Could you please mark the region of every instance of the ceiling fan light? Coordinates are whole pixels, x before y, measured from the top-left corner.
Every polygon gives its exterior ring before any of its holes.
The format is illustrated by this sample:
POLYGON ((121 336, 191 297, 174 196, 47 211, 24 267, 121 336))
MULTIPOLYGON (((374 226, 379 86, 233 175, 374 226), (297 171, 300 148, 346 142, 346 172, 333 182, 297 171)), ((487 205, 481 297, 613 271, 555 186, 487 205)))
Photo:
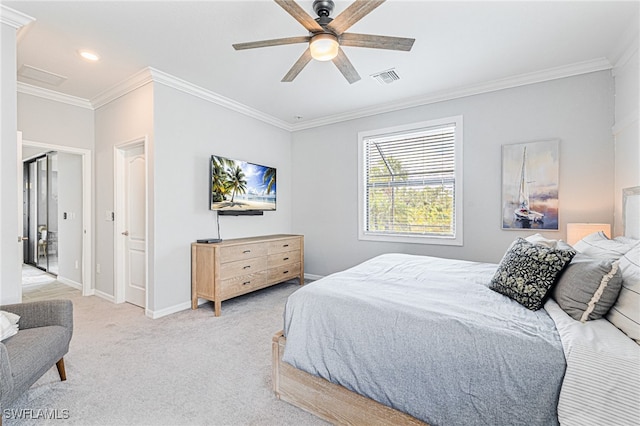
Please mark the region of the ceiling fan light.
POLYGON ((339 45, 337 38, 331 34, 317 34, 311 38, 310 45, 310 51, 312 58, 321 61, 329 61, 336 57, 338 53, 339 45))

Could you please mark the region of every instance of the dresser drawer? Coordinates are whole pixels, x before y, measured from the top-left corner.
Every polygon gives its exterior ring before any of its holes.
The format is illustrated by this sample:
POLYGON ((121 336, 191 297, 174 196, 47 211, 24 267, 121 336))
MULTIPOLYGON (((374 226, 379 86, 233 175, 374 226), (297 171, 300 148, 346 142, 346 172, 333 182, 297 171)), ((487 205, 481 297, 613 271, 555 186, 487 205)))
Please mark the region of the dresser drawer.
POLYGON ((267 270, 255 273, 235 277, 220 281, 220 291, 222 299, 226 299, 232 297, 250 292, 263 287, 267 285, 267 270))
POLYGON ((284 239, 280 240, 272 241, 268 243, 268 253, 271 254, 279 253, 297 250, 300 251, 300 238, 292 238, 290 239, 284 239))
POLYGON ((300 250, 296 251, 291 251, 275 254, 270 254, 268 257, 268 264, 269 268, 273 268, 281 266, 295 263, 299 263, 301 259, 300 250))
POLYGON ((255 244, 246 244, 234 246, 226 246, 220 248, 220 263, 226 263, 255 257, 264 256, 267 254, 267 249, 268 245, 264 243, 257 243, 255 244))
POLYGON ((277 267, 269 268, 268 273, 268 279, 270 283, 276 283, 288 280, 300 276, 300 262, 292 264, 279 266, 277 267))
POLYGON ((225 280, 231 278, 259 272, 263 271, 267 269, 267 259, 266 255, 261 257, 255 257, 232 262, 222 263, 220 269, 220 279, 225 280))

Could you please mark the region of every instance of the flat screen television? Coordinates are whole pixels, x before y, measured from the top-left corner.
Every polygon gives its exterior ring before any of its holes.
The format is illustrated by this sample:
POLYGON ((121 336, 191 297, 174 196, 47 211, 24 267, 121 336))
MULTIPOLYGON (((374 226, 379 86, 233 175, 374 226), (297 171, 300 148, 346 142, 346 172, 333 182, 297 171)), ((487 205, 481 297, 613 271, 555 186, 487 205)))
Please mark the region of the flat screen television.
POLYGON ((276 210, 276 168, 212 155, 210 161, 209 198, 210 209, 216 211, 220 214, 241 215, 262 214, 263 211, 271 211, 276 210))

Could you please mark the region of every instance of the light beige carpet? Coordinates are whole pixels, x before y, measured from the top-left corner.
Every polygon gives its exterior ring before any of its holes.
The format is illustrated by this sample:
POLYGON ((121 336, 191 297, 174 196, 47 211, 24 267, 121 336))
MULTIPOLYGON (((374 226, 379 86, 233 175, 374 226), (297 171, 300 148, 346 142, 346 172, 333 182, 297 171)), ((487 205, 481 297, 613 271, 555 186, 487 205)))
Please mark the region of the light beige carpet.
POLYGON ((74 331, 70 351, 65 358, 67 382, 60 382, 54 366, 26 394, 9 406, 3 408, 3 426, 26 425, 319 425, 327 423, 274 397, 271 387, 271 336, 282 327, 282 315, 286 297, 300 287, 292 281, 222 303, 222 316, 215 318, 211 303, 203 305, 197 310, 188 310, 155 320, 145 317, 141 308, 128 304, 116 305, 96 297, 71 296, 74 303, 74 331), (41 418, 46 416, 57 417, 49 420, 41 418))

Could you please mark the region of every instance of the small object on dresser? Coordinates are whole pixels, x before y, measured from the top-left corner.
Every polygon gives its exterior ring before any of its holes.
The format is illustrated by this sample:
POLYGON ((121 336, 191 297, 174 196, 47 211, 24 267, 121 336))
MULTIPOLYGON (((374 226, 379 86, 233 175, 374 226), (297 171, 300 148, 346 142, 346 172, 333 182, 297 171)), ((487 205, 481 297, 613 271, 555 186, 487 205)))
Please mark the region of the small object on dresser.
POLYGON ((209 239, 201 239, 197 240, 197 243, 200 243, 209 244, 222 242, 222 239, 216 238, 211 238, 209 239))

